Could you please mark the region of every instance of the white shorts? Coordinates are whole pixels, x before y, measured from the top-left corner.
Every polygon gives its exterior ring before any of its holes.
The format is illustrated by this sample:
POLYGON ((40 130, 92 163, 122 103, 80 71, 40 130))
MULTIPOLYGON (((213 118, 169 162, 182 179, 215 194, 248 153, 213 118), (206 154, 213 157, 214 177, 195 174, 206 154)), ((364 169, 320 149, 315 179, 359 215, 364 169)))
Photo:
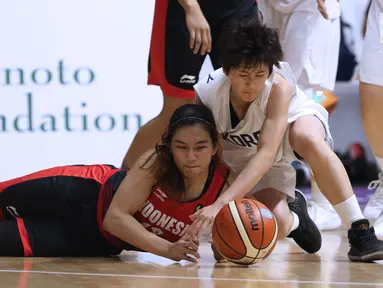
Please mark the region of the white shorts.
POLYGON ((383 16, 380 14, 383 13, 383 0, 373 0, 368 14, 367 27, 363 48, 363 52, 360 67, 359 77, 361 82, 373 84, 383 86, 383 31, 380 31, 380 21, 383 21, 383 16), (382 20, 379 19, 382 17, 382 20))
MULTIPOLYGON (((316 89, 333 90, 335 84, 338 64, 340 37, 340 4, 335 0, 328 0, 325 2, 330 19, 326 20, 319 12, 315 0, 310 0, 311 5, 299 6, 294 7, 291 13, 287 13, 276 4, 267 0, 259 0, 259 9, 262 13, 266 24, 278 30, 279 30, 280 40, 284 54, 284 61, 288 62, 297 80, 298 84, 304 87, 311 87, 316 89)), ((279 4, 283 1, 277 1, 279 4)))
POLYGON ((287 201, 289 202, 293 201, 295 197, 296 177, 296 172, 294 168, 290 162, 285 161, 281 161, 274 164, 270 169, 246 196, 250 198, 256 197, 256 193, 262 190, 269 188, 285 193, 288 196, 287 201))

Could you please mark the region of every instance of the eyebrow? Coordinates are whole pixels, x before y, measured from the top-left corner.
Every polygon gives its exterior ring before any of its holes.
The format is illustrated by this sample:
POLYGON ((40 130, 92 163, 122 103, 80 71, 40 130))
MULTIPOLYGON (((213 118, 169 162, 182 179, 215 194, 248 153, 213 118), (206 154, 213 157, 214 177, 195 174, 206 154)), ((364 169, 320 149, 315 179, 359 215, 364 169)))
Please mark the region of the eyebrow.
MULTIPOLYGON (((196 143, 194 144, 205 144, 209 142, 206 140, 202 140, 200 141, 199 141, 196 143)), ((185 144, 186 146, 186 143, 180 140, 176 140, 174 141, 181 144, 185 144)))

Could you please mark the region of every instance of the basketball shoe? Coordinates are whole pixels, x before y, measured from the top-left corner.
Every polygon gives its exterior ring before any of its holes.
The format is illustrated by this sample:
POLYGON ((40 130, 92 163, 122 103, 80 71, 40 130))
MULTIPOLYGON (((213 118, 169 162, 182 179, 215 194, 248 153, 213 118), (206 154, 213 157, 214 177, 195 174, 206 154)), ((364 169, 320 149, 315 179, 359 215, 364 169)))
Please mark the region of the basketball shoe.
POLYGON ((375 192, 369 200, 364 208, 363 212, 364 216, 368 219, 374 219, 378 218, 381 213, 383 209, 383 173, 379 173, 379 179, 371 182, 368 187, 369 190, 376 189, 375 192))
POLYGON ((322 239, 321 234, 316 225, 310 217, 307 210, 307 201, 303 193, 297 189, 295 189, 295 197, 294 201, 289 203, 289 207, 292 212, 296 213, 299 219, 299 224, 298 228, 291 232, 287 237, 291 238, 304 250, 309 253, 315 253, 320 250, 322 243, 322 239))
POLYGON ((370 226, 368 219, 363 219, 357 221, 352 224, 352 227, 348 231, 348 236, 350 247, 348 257, 350 261, 359 262, 370 262, 378 260, 383 260, 383 241, 378 240, 376 236, 374 228, 370 226))

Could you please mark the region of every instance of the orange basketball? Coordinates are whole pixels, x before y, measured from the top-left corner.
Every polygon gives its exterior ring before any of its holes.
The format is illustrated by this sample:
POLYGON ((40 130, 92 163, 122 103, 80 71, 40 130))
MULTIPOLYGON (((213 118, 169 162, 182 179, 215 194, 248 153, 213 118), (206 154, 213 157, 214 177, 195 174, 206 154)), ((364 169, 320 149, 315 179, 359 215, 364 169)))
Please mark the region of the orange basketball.
POLYGON ((232 262, 239 264, 250 265, 261 261, 270 255, 275 246, 278 232, 278 228, 276 220, 271 211, 264 205, 256 200, 248 199, 240 199, 231 202, 224 206, 217 215, 213 223, 212 232, 212 240, 217 250, 223 257, 232 262))

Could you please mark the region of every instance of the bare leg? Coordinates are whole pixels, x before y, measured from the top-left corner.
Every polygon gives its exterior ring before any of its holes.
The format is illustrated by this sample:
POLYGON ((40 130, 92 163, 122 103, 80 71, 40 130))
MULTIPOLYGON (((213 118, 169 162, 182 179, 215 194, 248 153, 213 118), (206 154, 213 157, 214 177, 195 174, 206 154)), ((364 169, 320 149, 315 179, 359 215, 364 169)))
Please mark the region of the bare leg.
MULTIPOLYGON (((368 141, 376 158, 381 171, 383 172, 383 115, 382 111, 383 107, 383 86, 376 85, 360 82, 360 94, 361 110, 364 130, 368 141)), ((365 218, 377 219, 374 225, 378 238, 383 238, 383 213, 382 215, 383 207, 383 173, 381 173, 378 180, 374 182, 376 190, 374 194, 370 199, 364 209, 365 218)))
POLYGON ((383 86, 374 85, 361 82, 360 85, 360 97, 362 117, 364 130, 366 134, 367 139, 373 151, 375 156, 379 158, 383 158, 383 115, 382 111, 383 107, 383 86))
POLYGON ((195 102, 194 98, 189 99, 170 97, 164 95, 164 101, 163 108, 159 115, 154 118, 141 127, 137 133, 131 145, 124 158, 122 166, 125 168, 129 168, 132 167, 136 160, 146 151, 150 149, 155 147, 156 143, 160 140, 161 136, 165 131, 171 116, 176 109, 181 106, 188 103, 193 103, 195 102))

